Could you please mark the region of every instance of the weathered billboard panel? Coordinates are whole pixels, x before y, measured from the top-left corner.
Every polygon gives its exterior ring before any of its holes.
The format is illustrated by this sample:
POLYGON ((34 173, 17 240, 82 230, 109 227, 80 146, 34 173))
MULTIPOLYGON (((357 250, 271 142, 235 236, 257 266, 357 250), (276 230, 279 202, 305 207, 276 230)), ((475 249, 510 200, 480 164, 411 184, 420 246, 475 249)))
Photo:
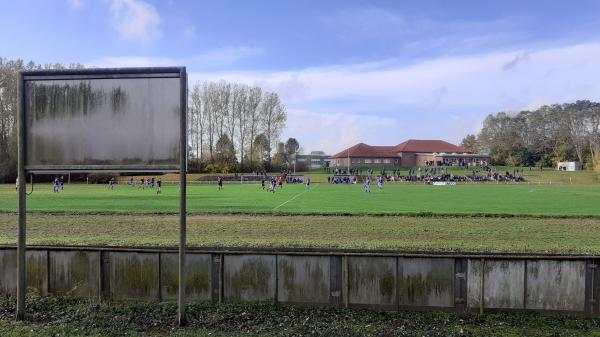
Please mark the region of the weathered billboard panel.
POLYGON ((112 73, 93 70, 82 70, 78 72, 54 73, 50 71, 40 74, 24 72, 25 128, 27 149, 25 167, 27 171, 44 170, 116 170, 120 171, 149 169, 167 171, 180 169, 180 154, 181 117, 184 110, 181 106, 182 88, 179 68, 156 69, 151 68, 146 72, 139 71, 128 74, 126 69, 112 73))

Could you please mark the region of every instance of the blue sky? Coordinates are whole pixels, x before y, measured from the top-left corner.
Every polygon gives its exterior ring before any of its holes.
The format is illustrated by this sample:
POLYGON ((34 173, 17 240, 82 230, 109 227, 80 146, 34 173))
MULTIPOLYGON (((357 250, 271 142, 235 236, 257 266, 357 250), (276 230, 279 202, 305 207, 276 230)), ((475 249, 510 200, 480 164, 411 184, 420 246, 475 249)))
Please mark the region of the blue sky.
POLYGON ((255 85, 280 93, 288 110, 289 122, 283 137, 296 137, 306 151, 321 149, 332 152, 361 141, 374 145, 396 144, 408 138, 442 139, 458 143, 465 134, 477 132, 483 119, 488 113, 536 108, 540 105, 581 99, 600 100, 600 2, 594 1, 247 1, 38 0, 5 1, 0 12, 0 57, 29 59, 39 63, 82 63, 89 66, 187 65, 191 82, 223 79, 255 85))

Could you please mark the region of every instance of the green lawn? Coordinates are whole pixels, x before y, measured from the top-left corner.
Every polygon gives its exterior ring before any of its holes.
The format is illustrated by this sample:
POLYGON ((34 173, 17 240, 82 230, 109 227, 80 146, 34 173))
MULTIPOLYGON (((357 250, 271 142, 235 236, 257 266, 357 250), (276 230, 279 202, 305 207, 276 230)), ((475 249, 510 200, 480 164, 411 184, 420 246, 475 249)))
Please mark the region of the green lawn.
MULTIPOLYGON (((266 215, 193 215, 188 217, 187 234, 189 246, 220 247, 265 247, 290 248, 299 247, 452 251, 486 252, 571 253, 600 254, 600 219, 553 218, 510 218, 369 216, 288 216, 266 215)), ((178 242, 178 215, 55 215, 34 213, 28 217, 27 244, 47 245, 136 246, 176 246, 178 242)), ((15 244, 17 236, 17 218, 15 214, 0 214, 0 244, 15 244)))
MULTIPOLYGON (((600 216, 600 185, 540 184, 478 184, 451 186, 434 186, 419 184, 387 183, 382 192, 372 185, 372 193, 365 193, 360 185, 331 185, 324 183, 314 184, 311 192, 305 192, 304 185, 285 185, 283 189, 274 194, 260 191, 258 185, 226 184, 224 191, 218 191, 216 185, 192 184, 188 187, 188 209, 190 213, 277 213, 310 214, 435 214, 474 215, 478 214, 501 215, 570 216, 600 216)), ((27 197, 28 210, 40 212, 81 212, 172 213, 178 212, 178 186, 166 184, 163 195, 158 195, 152 190, 121 185, 112 190, 103 185, 71 184, 66 186, 64 191, 54 194, 50 184, 35 185, 33 194, 27 197)), ((17 212, 17 194, 13 185, 0 185, 0 212, 17 212)))

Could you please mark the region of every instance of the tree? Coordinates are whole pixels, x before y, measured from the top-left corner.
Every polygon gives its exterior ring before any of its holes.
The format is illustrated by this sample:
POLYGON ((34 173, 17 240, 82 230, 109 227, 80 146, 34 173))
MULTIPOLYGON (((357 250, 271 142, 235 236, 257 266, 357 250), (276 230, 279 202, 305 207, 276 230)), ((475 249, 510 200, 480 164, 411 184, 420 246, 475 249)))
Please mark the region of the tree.
POLYGON ((252 160, 254 162, 257 169, 268 169, 269 164, 270 160, 270 146, 267 137, 261 133, 255 137, 253 144, 253 150, 251 154, 252 160))
MULTIPOLYGON (((595 162, 596 154, 600 140, 600 103, 585 101, 578 101, 573 103, 546 105, 532 111, 523 111, 516 113, 501 112, 487 116, 483 123, 482 129, 477 138, 477 143, 479 150, 489 153, 494 164, 524 165, 542 164, 551 165, 558 161, 574 160, 591 164, 595 162)), ((463 142, 473 141, 469 134, 463 142)))
MULTIPOLYGON (((249 143, 249 153, 252 154, 254 146, 254 141, 255 137, 259 130, 260 122, 261 121, 258 108, 261 103, 262 94, 262 90, 258 87, 249 88, 245 107, 244 111, 247 117, 246 121, 248 122, 247 128, 249 143)), ((253 163, 251 155, 250 158, 250 169, 254 168, 253 167, 253 163)))
POLYGON ((234 145, 230 138, 224 133, 218 140, 216 144, 215 153, 215 158, 217 163, 223 165, 233 168, 237 162, 235 152, 234 145))
POLYGON ((285 146, 285 156, 286 160, 289 165, 292 165, 296 158, 296 155, 300 147, 299 142, 294 138, 290 138, 286 141, 285 146))
POLYGON ((284 127, 287 119, 287 113, 278 96, 276 93, 267 93, 264 98, 261 107, 261 114, 263 129, 265 135, 269 146, 269 158, 270 156, 270 148, 275 146, 284 127))
POLYGON ((468 134, 462 141, 460 145, 466 150, 473 153, 477 153, 479 152, 479 148, 476 136, 472 134, 468 134))

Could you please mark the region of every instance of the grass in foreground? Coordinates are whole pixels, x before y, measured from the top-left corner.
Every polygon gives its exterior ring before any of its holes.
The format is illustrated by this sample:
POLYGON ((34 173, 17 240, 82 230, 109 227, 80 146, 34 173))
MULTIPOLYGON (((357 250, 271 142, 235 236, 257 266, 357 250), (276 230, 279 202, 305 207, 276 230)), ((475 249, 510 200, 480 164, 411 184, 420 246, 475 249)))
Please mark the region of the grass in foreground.
POLYGON ((28 299, 28 321, 14 323, 14 301, 6 298, 0 299, 0 335, 4 337, 29 336, 206 336, 228 337, 249 336, 325 336, 329 337, 344 336, 474 336, 501 337, 526 336, 530 337, 553 336, 600 336, 600 318, 546 317, 534 314, 508 314, 462 315, 451 313, 384 312, 371 310, 356 310, 327 307, 302 307, 267 304, 222 304, 206 302, 193 303, 188 306, 189 325, 185 329, 175 328, 176 303, 145 303, 103 302, 55 297, 39 297, 30 295, 28 299))
MULTIPOLYGON (((365 193, 360 185, 343 185, 315 184, 311 192, 306 192, 304 185, 287 185, 275 194, 260 190, 258 185, 226 184, 224 191, 218 191, 215 185, 189 185, 187 193, 188 212, 195 214, 220 213, 320 214, 437 214, 470 215, 477 214, 500 215, 569 216, 591 216, 600 217, 598 202, 600 198, 600 185, 549 185, 523 184, 519 185, 493 184, 446 186, 434 186, 418 184, 388 183, 381 192, 373 185, 371 193, 365 193)), ((32 195, 27 197, 28 211, 49 212, 65 212, 176 213, 179 209, 179 193, 176 185, 166 185, 163 194, 159 195, 153 190, 121 185, 112 190, 103 185, 68 185, 58 194, 53 193, 51 185, 37 185, 32 195)), ((18 199, 13 185, 0 185, 0 212, 16 212, 18 199)))
MULTIPOLYGON (((424 217, 376 216, 294 216, 270 215, 194 215, 188 217, 187 232, 189 246, 218 247, 304 247, 449 251, 490 252, 568 253, 600 254, 600 219, 538 218, 424 217)), ((176 246, 178 241, 178 215, 65 215, 32 214, 28 215, 27 244, 44 245, 141 246, 176 246)), ((0 244, 16 244, 17 232, 17 216, 13 214, 0 214, 0 244)))

